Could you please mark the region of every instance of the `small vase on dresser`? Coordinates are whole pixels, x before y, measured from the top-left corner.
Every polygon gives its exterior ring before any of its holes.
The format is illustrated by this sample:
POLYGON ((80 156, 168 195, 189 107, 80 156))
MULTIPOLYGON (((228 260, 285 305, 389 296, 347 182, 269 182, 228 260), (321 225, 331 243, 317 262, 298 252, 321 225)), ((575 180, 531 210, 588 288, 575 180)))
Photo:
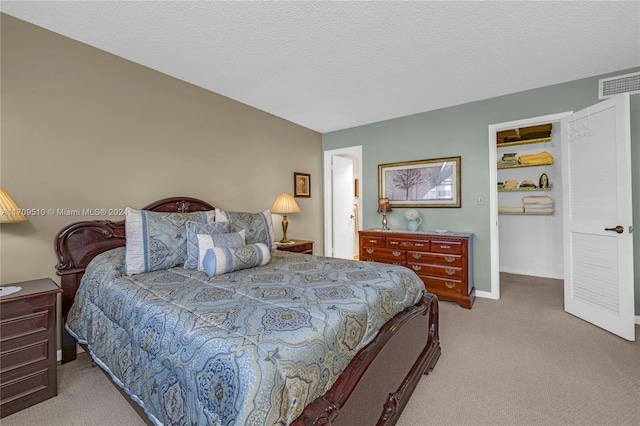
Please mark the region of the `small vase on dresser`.
POLYGON ((419 215, 418 211, 414 209, 406 210, 405 217, 407 220, 407 227, 408 231, 412 231, 413 232, 417 231, 422 221, 421 217, 419 215))

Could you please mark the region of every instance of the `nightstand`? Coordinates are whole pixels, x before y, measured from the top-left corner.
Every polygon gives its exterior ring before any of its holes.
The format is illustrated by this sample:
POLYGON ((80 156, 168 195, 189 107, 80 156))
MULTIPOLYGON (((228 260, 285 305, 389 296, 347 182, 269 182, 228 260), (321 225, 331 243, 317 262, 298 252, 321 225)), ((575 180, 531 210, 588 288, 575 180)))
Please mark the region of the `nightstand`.
POLYGON ((277 249, 284 251, 301 253, 306 254, 313 254, 313 247, 314 241, 300 240, 296 239, 294 240, 289 240, 294 243, 286 244, 282 244, 276 243, 277 249))
POLYGON ((62 291, 53 280, 47 278, 9 284, 2 287, 21 287, 20 291, 0 297, 0 417, 4 417, 57 395, 56 322, 56 295, 62 291))

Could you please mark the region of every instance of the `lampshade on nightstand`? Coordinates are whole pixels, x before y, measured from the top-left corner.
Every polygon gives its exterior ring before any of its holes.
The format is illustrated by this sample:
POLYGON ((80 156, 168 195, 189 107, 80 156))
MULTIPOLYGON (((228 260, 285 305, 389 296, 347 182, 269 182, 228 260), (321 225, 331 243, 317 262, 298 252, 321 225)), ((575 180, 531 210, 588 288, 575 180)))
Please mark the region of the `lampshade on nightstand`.
POLYGON ((0 223, 10 223, 23 222, 27 221, 27 219, 6 191, 0 186, 0 223))
POLYGON ((288 226, 287 214, 292 213, 296 213, 301 212, 295 200, 291 194, 287 193, 281 193, 277 198, 271 208, 271 212, 278 214, 283 214, 282 229, 283 227, 283 238, 279 243, 285 243, 289 242, 286 235, 288 226))

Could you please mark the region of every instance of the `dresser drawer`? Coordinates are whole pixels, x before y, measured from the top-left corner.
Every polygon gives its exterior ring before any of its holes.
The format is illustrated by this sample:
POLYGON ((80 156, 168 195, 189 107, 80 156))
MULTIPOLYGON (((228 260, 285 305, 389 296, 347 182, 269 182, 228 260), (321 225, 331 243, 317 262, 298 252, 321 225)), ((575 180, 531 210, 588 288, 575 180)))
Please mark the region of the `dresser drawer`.
POLYGON ((49 310, 46 309, 35 312, 30 312, 17 316, 0 320, 0 342, 3 343, 13 339, 45 331, 48 329, 48 322, 49 310))
POLYGON ((48 360, 51 342, 47 338, 46 333, 41 338, 33 342, 23 343, 15 347, 8 347, 13 345, 3 345, 0 354, 0 374, 5 375, 12 370, 24 367, 28 365, 48 360))
POLYGON ((458 255, 450 255, 440 254, 426 253, 413 251, 409 251, 407 254, 407 260, 411 262, 423 264, 431 264, 445 266, 450 266, 457 267, 461 268, 463 266, 462 257, 458 255))
POLYGON ((406 261, 406 250, 398 250, 383 248, 379 248, 365 247, 363 250, 363 257, 371 259, 384 259, 400 261, 406 261))
POLYGON ((463 276, 462 269, 455 267, 445 267, 433 265, 423 264, 419 264, 412 262, 408 262, 408 267, 415 271, 419 276, 430 276, 441 277, 446 279, 448 278, 457 280, 461 280, 463 276))
POLYGON ((429 251, 430 244, 428 240, 418 240, 420 241, 404 239, 399 238, 387 237, 386 242, 386 248, 398 248, 414 250, 419 251, 429 251))
POLYGON ((465 284, 459 280, 439 278, 435 277, 427 277, 421 276, 421 278, 425 284, 427 291, 432 292, 437 294, 448 293, 459 294, 463 294, 465 289, 465 284))
POLYGON ((431 252, 437 253, 462 254, 462 242, 458 241, 439 241, 435 240, 431 242, 431 252))
POLYGON ((360 260, 366 261, 382 263, 396 265, 402 266, 406 266, 406 262, 403 260, 399 260, 380 258, 368 258, 364 258, 360 260))
POLYGON ((361 245, 364 247, 385 247, 386 245, 386 238, 383 236, 362 236, 361 239, 361 245))

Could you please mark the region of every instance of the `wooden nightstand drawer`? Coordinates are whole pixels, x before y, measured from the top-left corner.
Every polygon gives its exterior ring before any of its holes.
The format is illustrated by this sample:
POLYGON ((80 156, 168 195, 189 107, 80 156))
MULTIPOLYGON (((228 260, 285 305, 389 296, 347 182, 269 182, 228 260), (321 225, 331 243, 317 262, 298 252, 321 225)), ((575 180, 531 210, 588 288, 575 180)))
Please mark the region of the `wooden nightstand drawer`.
POLYGON ((13 339, 48 330, 48 318, 49 310, 40 310, 36 312, 31 312, 0 321, 0 342, 4 343, 12 339, 13 339))
POLYGON ((4 375, 15 369, 39 362, 46 361, 48 358, 50 341, 45 338, 45 339, 17 346, 17 347, 5 350, 3 345, 3 350, 0 354, 0 374, 4 375))
POLYGON ((277 244, 277 249, 283 251, 293 252, 307 254, 313 254, 313 246, 314 242, 305 240, 291 240, 292 244, 277 244))

